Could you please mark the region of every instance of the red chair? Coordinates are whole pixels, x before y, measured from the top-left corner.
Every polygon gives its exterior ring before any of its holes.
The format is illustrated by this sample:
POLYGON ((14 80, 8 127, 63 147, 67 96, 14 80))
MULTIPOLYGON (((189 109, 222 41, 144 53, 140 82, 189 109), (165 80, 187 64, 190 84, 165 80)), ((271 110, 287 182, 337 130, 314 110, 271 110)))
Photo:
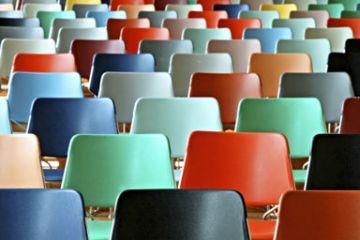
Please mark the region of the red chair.
POLYGON ((149 19, 145 18, 141 19, 109 19, 107 23, 107 27, 108 35, 109 39, 114 39, 118 40, 120 37, 121 30, 125 27, 134 28, 150 28, 150 23, 149 19))
POLYGON ((204 10, 213 10, 215 4, 230 4, 231 2, 231 0, 197 0, 197 3, 202 5, 204 10))
MULTIPOLYGON (((288 191, 295 190, 289 155, 289 150, 286 138, 282 135, 277 133, 235 133, 213 132, 195 132, 191 134, 188 142, 185 160, 185 164, 180 182, 180 189, 231 189, 242 193, 247 206, 265 206, 278 204, 281 195, 288 191)), ((276 221, 256 220, 251 218, 249 224, 251 239, 267 239, 272 240, 275 228, 276 221)))
POLYGON ((224 125, 234 125, 236 120, 237 112, 239 101, 243 98, 261 98, 261 85, 259 77, 255 74, 251 73, 233 73, 229 74, 217 73, 193 73, 190 83, 189 92, 190 97, 215 97, 219 103, 221 112, 222 121, 224 125))
POLYGON ((327 25, 329 27, 349 27, 351 28, 353 32, 354 38, 360 38, 360 19, 358 18, 344 18, 340 19, 330 18, 327 25))
POLYGON ((188 1, 186 0, 155 0, 154 3, 155 9, 159 11, 161 11, 165 10, 165 8, 167 4, 184 4, 182 5, 188 4, 188 1))
POLYGON ((74 57, 72 54, 37 54, 21 53, 16 55, 13 62, 13 66, 12 71, 15 72, 23 71, 26 72, 76 72, 77 70, 74 57))
POLYGON ((190 11, 188 15, 190 19, 191 18, 201 18, 205 19, 207 24, 207 28, 217 28, 219 20, 222 19, 227 19, 228 17, 227 12, 225 11, 190 11))
POLYGON ((165 28, 130 28, 127 27, 123 28, 120 35, 120 39, 124 41, 127 53, 134 53, 134 54, 138 53, 139 45, 140 47, 140 42, 143 40, 169 40, 170 38, 169 30, 165 28))
POLYGON ((90 75, 91 68, 92 66, 93 56, 98 53, 125 53, 125 46, 122 40, 73 40, 71 48, 71 53, 75 56, 75 61, 79 74, 84 78, 88 79, 90 75))
POLYGON ((145 4, 144 0, 111 0, 110 3, 110 10, 112 11, 116 11, 118 6, 119 5, 132 5, 141 4, 145 4))
POLYGON ((245 19, 220 19, 218 23, 218 27, 221 28, 229 28, 232 34, 232 38, 235 39, 242 39, 243 37, 243 33, 246 28, 261 28, 261 22, 260 20, 255 18, 251 19, 247 19, 243 18, 245 19))
POLYGON ((345 101, 343 105, 342 115, 340 123, 340 133, 345 134, 360 134, 360 98, 350 98, 346 100, 345 101))

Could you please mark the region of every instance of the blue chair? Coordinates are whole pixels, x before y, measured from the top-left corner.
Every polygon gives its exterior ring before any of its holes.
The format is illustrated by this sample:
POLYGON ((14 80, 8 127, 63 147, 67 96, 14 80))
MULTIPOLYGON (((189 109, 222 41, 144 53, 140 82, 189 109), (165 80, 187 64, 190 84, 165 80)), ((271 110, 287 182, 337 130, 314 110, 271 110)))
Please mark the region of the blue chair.
POLYGON ((249 11, 250 9, 250 8, 248 4, 215 4, 214 6, 214 10, 216 11, 223 10, 227 12, 229 18, 235 18, 235 19, 239 18, 240 12, 243 11, 249 11))
POLYGON ((38 18, 10 18, 0 17, 0 26, 4 26, 21 27, 38 27, 40 26, 40 22, 38 18))
POLYGON ((96 22, 96 26, 99 27, 106 27, 108 19, 112 18, 113 19, 126 19, 126 15, 125 11, 88 11, 86 14, 86 18, 94 18, 96 22))
POLYGON ((244 34, 244 39, 257 39, 261 42, 262 52, 267 53, 275 53, 276 51, 277 42, 282 39, 292 39, 292 33, 290 29, 288 28, 266 28, 262 29, 248 28, 250 29, 245 29, 244 34))
POLYGON ((11 131, 10 118, 9 109, 7 100, 4 99, 0 99, 0 134, 11 134, 12 130, 11 131))
MULTIPOLYGON (((35 134, 39 138, 42 154, 44 156, 61 157, 66 157, 70 140, 74 135, 82 133, 93 134, 118 134, 115 116, 115 108, 112 100, 105 98, 40 98, 35 100, 32 106, 27 132, 35 134)), ((63 170, 45 170, 44 175, 46 181, 61 181, 63 174, 63 170)))
POLYGON ((32 189, 0 189, 0 212, 4 218, 6 215, 6 220, 0 221, 0 230, 2 239, 15 240, 24 240, 28 239, 45 240, 49 239, 56 240, 70 239, 83 240, 87 240, 87 235, 85 225, 85 215, 82 198, 79 193, 72 190, 54 190, 32 189))
POLYGON ((99 88, 101 79, 103 73, 111 71, 124 72, 155 72, 155 62, 154 57, 150 54, 96 54, 94 58, 91 72, 89 80, 89 89, 93 94, 98 95, 99 88))

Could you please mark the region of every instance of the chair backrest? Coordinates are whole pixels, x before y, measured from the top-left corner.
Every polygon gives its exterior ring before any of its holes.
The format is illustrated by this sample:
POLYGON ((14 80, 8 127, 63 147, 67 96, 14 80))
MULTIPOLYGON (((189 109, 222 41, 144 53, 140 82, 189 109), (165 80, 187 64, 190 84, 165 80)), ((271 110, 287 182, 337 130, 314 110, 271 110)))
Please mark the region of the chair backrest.
POLYGON ((290 190, 294 190, 295 186, 292 175, 289 155, 289 151, 286 139, 283 135, 275 133, 236 133, 194 132, 190 137, 188 142, 184 168, 180 183, 180 189, 232 189, 242 193, 247 206, 259 206, 277 204, 282 194, 290 190))
POLYGON ((310 4, 308 9, 309 11, 318 10, 326 10, 331 18, 339 18, 341 17, 341 13, 344 9, 344 5, 342 4, 310 4))
POLYGON ((311 4, 317 4, 317 0, 284 0, 284 3, 288 3, 287 4, 291 3, 296 5, 298 10, 302 11, 306 11, 308 10, 308 6, 311 4))
POLYGON ((36 17, 37 13, 40 11, 61 11, 61 5, 56 3, 55 4, 51 4, 33 3, 25 3, 22 8, 23 14, 25 18, 29 18, 36 17))
POLYGON ((102 75, 99 92, 99 97, 107 97, 112 99, 116 107, 116 111, 117 121, 121 123, 131 123, 132 119, 135 102, 142 97, 173 97, 173 93, 172 80, 169 74, 164 72, 158 73, 130 73, 112 72, 108 72, 102 75))
POLYGON ((196 130, 222 131, 220 112, 218 104, 216 100, 212 98, 141 98, 135 104, 133 120, 131 126, 130 133, 160 133, 165 135, 169 139, 172 157, 183 157, 185 153, 187 139, 191 133, 196 130))
POLYGON ((281 201, 280 206, 279 218, 275 233, 274 240, 284 240, 288 239, 297 240, 306 239, 310 240, 321 239, 333 240, 340 239, 353 239, 357 237, 359 233, 358 225, 359 223, 358 214, 360 214, 358 206, 360 199, 360 195, 358 191, 294 191, 284 195, 281 201), (301 222, 301 231, 298 227, 301 222))
POLYGON ((3 18, 21 18, 25 17, 23 15, 23 11, 15 10, 13 11, 12 9, 11 11, 7 10, 5 11, 0 11, 0 17, 3 18))
POLYGON ((238 18, 241 11, 246 11, 250 10, 250 8, 248 4, 218 4, 214 5, 214 10, 217 11, 226 11, 228 15, 229 18, 237 19, 238 18))
POLYGON ((247 4, 249 5, 251 10, 259 10, 261 5, 264 4, 272 4, 273 2, 273 0, 240 0, 240 3, 247 4))
POLYGON ((37 135, 40 141, 42 156, 48 156, 63 157, 67 156, 68 146, 71 138, 75 135, 80 133, 97 134, 117 134, 117 126, 115 118, 115 108, 113 103, 110 99, 70 98, 40 98, 35 100, 32 106, 27 132, 37 135))
POLYGON ((170 157, 168 141, 165 137, 159 134, 139 135, 133 135, 125 134, 117 135, 78 135, 73 138, 70 143, 69 152, 62 185, 62 189, 74 189, 78 191, 83 195, 86 206, 93 206, 110 208, 114 207, 118 194, 129 189, 168 189, 175 188, 175 182, 173 177, 172 164, 170 157), (98 180, 101 175, 101 181, 98 180))
POLYGON ((279 18, 282 19, 287 19, 290 17, 290 13, 291 11, 295 11, 297 10, 297 6, 294 4, 263 4, 260 6, 260 10, 263 11, 277 11, 279 14, 279 18))
POLYGON ((347 39, 345 45, 345 52, 347 53, 356 52, 354 53, 359 52, 360 52, 360 39, 347 39))
POLYGON ((92 68, 89 81, 89 89, 93 94, 98 95, 101 77, 103 73, 111 71, 124 72, 155 72, 155 66, 154 57, 150 54, 100 54, 95 55, 93 62, 92 68))
POLYGON ((232 2, 229 0, 197 0, 197 3, 202 5, 204 10, 208 10, 212 11, 214 7, 215 4, 229 4, 232 2))
POLYGON ((326 28, 329 17, 330 17, 328 12, 325 10, 319 10, 315 11, 315 10, 313 11, 292 11, 290 14, 290 18, 313 18, 315 22, 316 26, 316 28, 326 28))
POLYGON ((355 18, 351 18, 341 19, 330 18, 328 21, 328 27, 350 27, 352 30, 354 38, 360 38, 360 19, 355 18))
POLYGON ((86 16, 87 12, 92 11, 109 11, 109 8, 107 4, 74 4, 72 8, 72 9, 76 14, 76 18, 85 18, 86 16))
POLYGON ((15 18, 4 17, 0 17, 0 26, 4 26, 23 27, 30 27, 28 28, 35 27, 39 27, 40 25, 39 19, 35 18, 19 18, 15 17, 15 18))
POLYGON ((218 11, 209 10, 205 11, 193 11, 189 12, 189 18, 201 18, 205 19, 207 24, 207 28, 217 28, 219 20, 222 19, 227 19, 228 17, 227 12, 225 11, 218 11))
POLYGON ((360 100, 357 98, 352 98, 348 99, 344 102, 341 120, 340 127, 340 133, 345 134, 350 134, 348 133, 356 134, 360 133, 360 125, 358 119, 360 119, 359 111, 360 107, 360 100))
POLYGON ((328 0, 329 3, 339 3, 344 5, 345 10, 357 10, 357 7, 359 3, 360 5, 360 1, 358 0, 328 0))
POLYGON ((89 18, 69 19, 57 18, 52 21, 52 22, 49 34, 49 38, 51 38, 57 41, 59 35, 60 29, 65 28, 95 28, 96 24, 95 19, 89 18))
POLYGON ((93 59, 95 54, 102 53, 117 53, 117 54, 125 52, 125 46, 123 41, 119 40, 81 40, 79 39, 72 42, 70 51, 74 56, 77 69, 80 75, 84 78, 89 78, 91 70, 93 59))
POLYGON ((183 97, 187 96, 191 77, 192 74, 197 72, 220 73, 232 73, 233 69, 231 57, 229 54, 223 53, 214 53, 210 54, 176 54, 171 58, 170 67, 169 71, 172 76, 175 96, 183 97))
POLYGON ((72 9, 74 5, 79 4, 101 4, 101 1, 99 0, 66 0, 65 3, 65 10, 70 10, 72 9))
POLYGON ((40 148, 38 140, 36 136, 31 134, 10 134, 8 135, 0 135, 0 188, 44 188, 44 184, 42 171, 40 157, 40 148))
POLYGON ((246 28, 261 28, 261 22, 259 19, 251 18, 245 19, 247 18, 242 18, 244 19, 220 19, 218 23, 218 27, 221 28, 229 28, 231 32, 232 36, 232 39, 243 39, 243 33, 246 28))
POLYGON ((145 4, 145 1, 143 0, 110 0, 110 10, 117 10, 119 5, 141 5, 145 4))
POLYGON ((188 1, 186 0, 156 0, 154 1, 155 9, 158 11, 164 11, 167 5, 172 4, 180 5, 184 5, 188 4, 188 1))
POLYGON ((185 5, 179 4, 168 4, 165 9, 167 11, 176 11, 178 20, 179 19, 187 19, 188 17, 188 13, 191 11, 203 11, 203 8, 201 4, 189 4, 185 5))
POLYGON ((287 138, 290 148, 290 154, 292 158, 304 158, 309 156, 312 142, 314 136, 320 133, 326 133, 325 123, 320 103, 318 99, 314 98, 281 98, 277 99, 244 99, 239 103, 238 116, 236 123, 235 130, 241 132, 278 132, 284 134, 287 138))
POLYGON ((295 19, 297 18, 294 18, 290 19, 275 19, 273 22, 272 27, 275 28, 290 28, 292 33, 292 39, 301 40, 305 39, 305 35, 306 29, 311 28, 315 28, 315 23, 314 19, 310 18, 303 18, 295 19))
MULTIPOLYGON (((73 11, 38 11, 36 15, 40 22, 41 27, 45 30, 44 31, 45 38, 48 38, 49 36, 51 26, 54 19, 75 19, 76 17, 75 12, 73 11)), ((54 36, 57 37, 57 36, 58 35, 54 36)))
POLYGON ((24 27, 4 26, 0 26, 0 43, 3 39, 7 38, 18 39, 43 39, 44 37, 44 33, 42 28, 40 27, 24 27))
POLYGON ((114 39, 118 40, 120 37, 121 30, 125 27, 136 28, 150 28, 150 21, 147 19, 109 19, 107 23, 107 25, 108 35, 109 39, 114 39))
POLYGON ((3 99, 0 99, 0 120, 1 118, 0 125, 0 134, 11 134, 12 132, 10 122, 10 117, 9 108, 7 100, 3 99))
POLYGON ((342 10, 341 17, 342 18, 356 18, 360 17, 360 15, 358 11, 354 11, 344 10, 343 12, 342 10))
POLYGON ((50 238, 55 240, 68 239, 74 239, 85 240, 87 237, 85 222, 85 215, 82 198, 80 194, 72 190, 38 189, 0 189, 0 211, 8 216, 6 221, 1 221, 0 226, 2 236, 6 239, 30 239, 45 240, 50 238), (44 229, 44 219, 46 219, 46 226, 44 229))
POLYGON ((252 10, 250 11, 241 11, 240 14, 240 18, 249 18, 254 19, 252 18, 259 19, 261 22, 261 24, 263 28, 271 28, 273 20, 279 18, 279 15, 277 11, 262 11, 252 10))
POLYGON ((141 4, 137 5, 119 5, 117 9, 117 10, 121 10, 125 11, 128 19, 134 19, 138 18, 139 13, 142 11, 155 11, 155 8, 153 4, 146 4, 140 5, 141 4))
POLYGON ((195 235, 197 239, 212 240, 223 238, 231 240, 249 240, 249 236, 246 218, 246 212, 243 198, 239 193, 232 191, 200 190, 196 191, 190 190, 133 190, 122 193, 119 197, 117 203, 114 222, 111 239, 125 239, 130 238, 134 240, 148 239, 154 239, 158 238, 163 239, 193 239, 195 235), (149 205, 143 205, 147 201, 149 205), (210 230, 208 226, 213 226, 210 230))
POLYGON ((96 22, 96 26, 99 27, 106 27, 108 19, 126 19, 126 13, 123 11, 88 11, 86 14, 86 18, 94 18, 96 22))
POLYGON ((276 97, 277 95, 280 79, 282 74, 288 72, 295 72, 299 73, 304 72, 312 72, 312 65, 310 57, 306 54, 301 53, 295 54, 260 54, 254 53, 251 58, 249 68, 249 72, 252 72, 258 74, 261 80, 263 93, 263 97, 276 97))
POLYGON ((0 11, 10 11, 14 10, 14 5, 11 3, 3 3, 1 4, 0 5, 0 11))
POLYGON ((170 38, 178 40, 182 39, 182 37, 184 30, 188 28, 197 29, 206 29, 206 23, 205 19, 164 19, 162 27, 163 27, 168 29, 170 34, 170 38))
POLYGON ((139 53, 149 53, 153 55, 155 60, 155 70, 161 72, 168 72, 171 58, 173 54, 177 54, 182 53, 189 54, 193 53, 193 46, 191 41, 189 40, 143 40, 140 45, 139 53))
POLYGON ((162 27, 162 22, 166 19, 177 19, 177 15, 175 11, 143 11, 139 13, 139 18, 146 18, 150 20, 151 27, 155 28, 159 28, 162 27))

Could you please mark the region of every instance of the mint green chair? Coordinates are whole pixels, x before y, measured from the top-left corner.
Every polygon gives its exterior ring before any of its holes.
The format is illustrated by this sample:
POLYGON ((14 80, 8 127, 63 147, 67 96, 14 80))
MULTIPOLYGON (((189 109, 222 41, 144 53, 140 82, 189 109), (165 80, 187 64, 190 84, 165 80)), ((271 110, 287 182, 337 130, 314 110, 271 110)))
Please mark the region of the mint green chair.
POLYGON ((58 18, 65 19, 75 19, 76 17, 75 12, 73 11, 38 11, 36 15, 40 22, 40 26, 43 28, 45 37, 46 39, 47 37, 48 39, 51 26, 54 19, 60 19, 58 18))
MULTIPOLYGON (((325 121, 324 120, 321 105, 318 99, 314 98, 280 98, 278 99, 244 99, 239 103, 238 114, 236 122, 235 129, 238 132, 278 132, 284 134, 287 138, 289 145, 291 158, 296 159, 309 157, 313 139, 316 134, 326 133, 325 121)), ((294 170, 294 178, 296 183, 305 183, 306 171, 302 170, 294 170)))
POLYGON ((352 11, 344 10, 346 11, 342 11, 341 16, 341 18, 360 18, 360 11, 352 11))
MULTIPOLYGON (((171 189, 175 188, 175 184, 173 174, 168 142, 165 136, 156 134, 142 135, 124 135, 77 135, 73 137, 70 143, 68 157, 62 185, 62 189, 73 189, 78 191, 83 195, 85 206, 105 208, 114 208, 118 194, 129 189, 171 189)), ((112 223, 111 221, 88 220, 87 225, 88 234, 90 240, 109 239, 112 223)))
POLYGON ((342 4, 336 3, 332 3, 334 4, 311 4, 309 5, 309 9, 310 11, 315 10, 324 10, 328 11, 330 18, 339 18, 341 17, 341 13, 344 9, 344 5, 342 4))
POLYGON ((295 18, 291 19, 274 19, 272 25, 273 28, 288 28, 291 30, 292 34, 292 39, 301 40, 305 39, 305 32, 307 28, 315 28, 315 23, 314 19, 310 18, 295 18))
POLYGON ((240 18, 255 18, 260 19, 263 28, 270 28, 272 27, 272 23, 274 19, 279 19, 279 13, 276 11, 259 11, 251 10, 249 11, 241 11, 240 14, 240 18))
POLYGON ((353 11, 357 10, 357 5, 360 4, 360 0, 328 0, 328 3, 339 3, 343 4, 343 5, 346 11, 347 10, 353 11))

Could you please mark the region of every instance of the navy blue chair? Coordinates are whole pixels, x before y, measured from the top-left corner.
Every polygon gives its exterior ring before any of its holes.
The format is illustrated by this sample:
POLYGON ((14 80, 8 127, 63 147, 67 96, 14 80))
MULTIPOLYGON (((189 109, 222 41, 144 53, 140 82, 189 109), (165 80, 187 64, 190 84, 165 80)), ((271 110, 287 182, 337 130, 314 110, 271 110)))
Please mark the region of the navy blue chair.
POLYGON ((40 22, 38 18, 0 18, 0 26, 4 26, 21 27, 38 27, 40 26, 40 22))
POLYGON ((32 189, 0 189, 0 212, 3 219, 0 223, 0 231, 2 239, 13 240, 27 240, 31 239, 42 240, 62 240, 66 239, 71 240, 86 240, 87 236, 85 224, 85 215, 82 198, 79 193, 72 190, 54 190, 32 189))
POLYGON ((90 74, 89 83, 89 89, 93 94, 98 95, 99 88, 102 75, 106 72, 155 72, 155 62, 154 57, 150 54, 96 54, 93 60, 92 69, 90 74))
POLYGON ((249 5, 247 4, 215 4, 214 7, 214 11, 223 10, 227 12, 229 18, 235 18, 235 19, 239 18, 240 12, 241 11, 249 11, 250 9, 249 5))

